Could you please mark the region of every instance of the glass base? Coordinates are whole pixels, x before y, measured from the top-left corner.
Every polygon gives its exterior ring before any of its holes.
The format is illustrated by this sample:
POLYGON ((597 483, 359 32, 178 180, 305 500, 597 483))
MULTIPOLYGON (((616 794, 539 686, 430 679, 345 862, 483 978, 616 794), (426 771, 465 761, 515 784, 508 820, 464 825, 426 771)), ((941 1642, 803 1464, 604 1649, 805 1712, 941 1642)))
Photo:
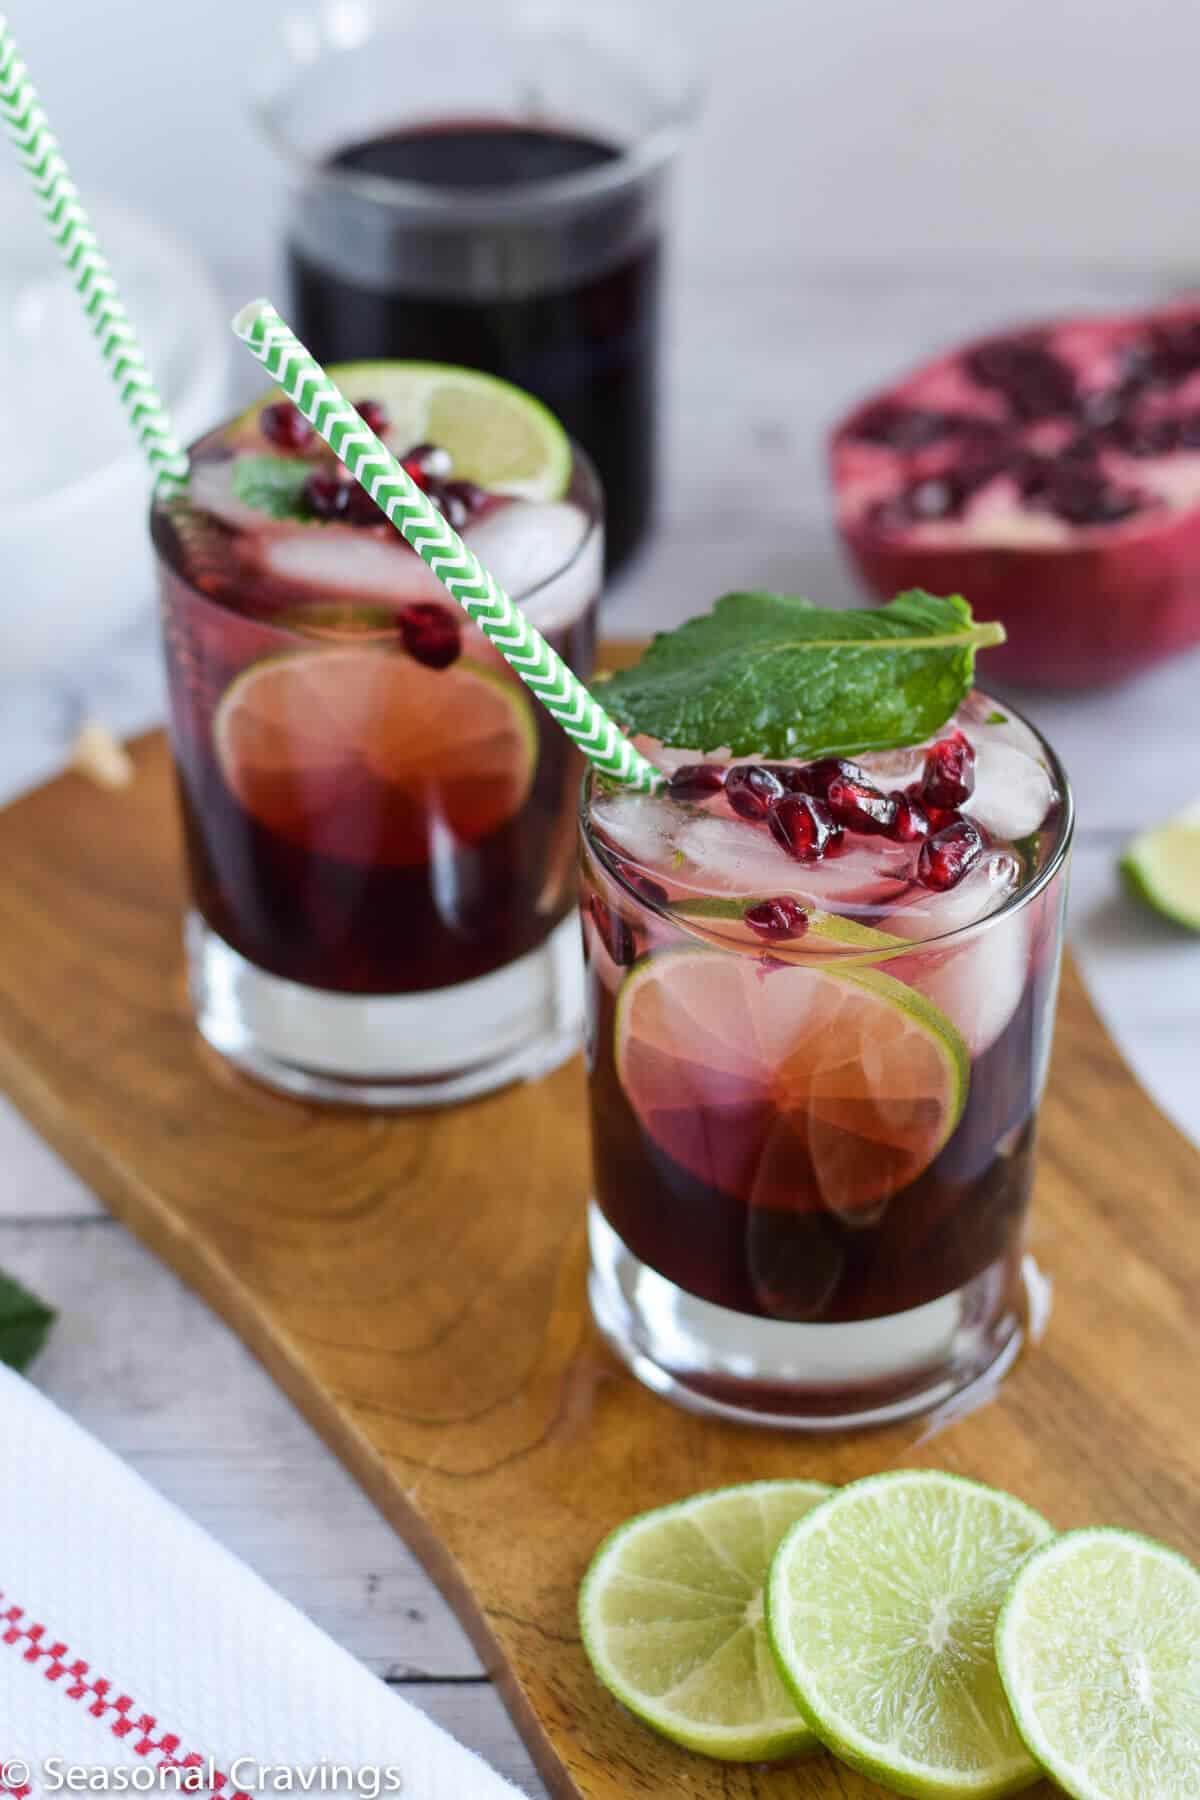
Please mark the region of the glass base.
POLYGON ((923 1306, 889 1317, 845 1324, 809 1324, 764 1319, 723 1308, 689 1294, 633 1256, 593 1201, 589 1208, 591 1267, 589 1293, 593 1315, 605 1339, 643 1384, 684 1408, 742 1423, 823 1431, 885 1424, 947 1405, 969 1409, 968 1389, 979 1387, 981 1400, 1013 1365, 1024 1339, 1016 1261, 1001 1258, 962 1288, 923 1306))
POLYGON ((535 1080, 568 1059, 580 1045, 582 1013, 582 972, 579 924, 574 911, 556 927, 540 948, 482 978, 429 992, 392 996, 348 995, 307 987, 265 972, 236 952, 192 911, 184 925, 190 987, 197 1026, 207 1042, 235 1066, 273 1088, 302 1098, 377 1108, 416 1108, 463 1101, 519 1080, 535 1080))

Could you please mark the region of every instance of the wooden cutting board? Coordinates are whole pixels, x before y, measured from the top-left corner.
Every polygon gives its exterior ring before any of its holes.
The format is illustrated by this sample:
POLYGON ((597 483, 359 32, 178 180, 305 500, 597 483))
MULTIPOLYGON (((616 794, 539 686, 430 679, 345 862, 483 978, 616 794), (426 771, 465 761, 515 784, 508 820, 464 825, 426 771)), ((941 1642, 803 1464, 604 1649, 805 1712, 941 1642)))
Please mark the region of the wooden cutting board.
POLYGON ((584 1296, 587 1148, 582 1069, 578 1060, 546 1080, 451 1110, 399 1117, 348 1115, 281 1100, 230 1075, 190 1028, 179 941, 180 867, 168 754, 157 734, 135 745, 136 783, 116 793, 69 773, 0 814, 0 1086, 122 1219, 194 1285, 247 1341, 431 1569, 494 1674, 552 1792, 576 1800, 669 1795, 718 1800, 780 1795, 862 1800, 882 1790, 822 1758, 779 1771, 723 1767, 673 1749, 630 1720, 593 1681, 581 1651, 574 1613, 577 1582, 597 1541, 628 1513, 722 1483, 788 1474, 840 1481, 898 1463, 940 1465, 1010 1487, 1061 1525, 1121 1521, 1200 1552, 1200 1451, 1195 1384, 1200 1335, 1200 1159, 1132 1081, 1068 966, 1034 1207, 1033 1247, 1055 1288, 1045 1341, 1024 1355, 995 1402, 924 1437, 921 1425, 830 1440, 753 1432, 697 1420, 650 1396, 619 1367, 590 1326, 584 1296))

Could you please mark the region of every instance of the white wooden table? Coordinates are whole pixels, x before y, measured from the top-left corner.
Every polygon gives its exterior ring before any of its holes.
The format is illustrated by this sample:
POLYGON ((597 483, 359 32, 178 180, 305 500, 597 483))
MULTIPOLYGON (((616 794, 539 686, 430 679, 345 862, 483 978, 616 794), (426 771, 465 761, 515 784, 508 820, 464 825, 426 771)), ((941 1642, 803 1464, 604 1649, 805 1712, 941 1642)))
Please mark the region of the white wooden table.
MULTIPOLYGON (((465 1638, 418 1565, 229 1331, 97 1206, 95 1200, 0 1101, 0 1264, 58 1305, 62 1318, 33 1376, 39 1386, 405 1695, 479 1749, 531 1795, 544 1792, 465 1638)), ((1096 273, 1036 274, 1006 263, 900 268, 807 268, 791 259, 752 271, 694 261, 674 300, 664 509, 657 541, 612 595, 606 626, 627 635, 682 620, 724 589, 754 582, 841 601, 854 593, 830 532, 821 450, 823 428, 848 398, 923 350, 987 324, 1083 303, 1122 305, 1180 284, 1096 273)), ((1096 1000, 1140 1078, 1179 1125, 1200 1143, 1200 943, 1158 923, 1120 895, 1114 872, 1116 850, 1132 831, 1200 794, 1200 654, 1115 693, 1069 701, 1028 702, 1070 769, 1080 798, 1080 828, 1073 875, 1073 941, 1096 1000)), ((137 730, 161 718, 161 689, 150 622, 90 667, 21 690, 0 686, 0 791, 6 796, 53 772, 85 706, 121 730, 137 730)), ((258 288, 239 271, 225 271, 231 300, 258 288)))

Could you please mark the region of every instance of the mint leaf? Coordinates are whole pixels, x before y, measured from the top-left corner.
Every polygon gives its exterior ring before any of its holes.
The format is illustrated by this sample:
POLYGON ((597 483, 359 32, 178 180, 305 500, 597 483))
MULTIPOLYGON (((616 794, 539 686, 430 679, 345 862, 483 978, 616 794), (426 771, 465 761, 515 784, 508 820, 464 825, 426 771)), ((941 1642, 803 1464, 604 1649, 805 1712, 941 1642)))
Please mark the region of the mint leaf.
POLYGON ((56 1314, 14 1280, 0 1271, 0 1362, 23 1372, 41 1349, 56 1314))
POLYGON ((823 610, 798 597, 763 591, 727 594, 707 613, 655 638, 641 662, 598 685, 598 695, 619 724, 672 746, 706 752, 726 747, 737 755, 804 757, 881 750, 921 742, 949 718, 973 683, 975 649, 1004 641, 1000 624, 975 624, 968 604, 960 597, 938 598, 915 589, 874 610, 823 610))
POLYGON ((311 521, 312 515, 303 502, 302 490, 313 469, 312 463, 302 458, 281 457, 265 454, 239 454, 233 459, 232 488, 237 499, 277 520, 302 519, 311 521))

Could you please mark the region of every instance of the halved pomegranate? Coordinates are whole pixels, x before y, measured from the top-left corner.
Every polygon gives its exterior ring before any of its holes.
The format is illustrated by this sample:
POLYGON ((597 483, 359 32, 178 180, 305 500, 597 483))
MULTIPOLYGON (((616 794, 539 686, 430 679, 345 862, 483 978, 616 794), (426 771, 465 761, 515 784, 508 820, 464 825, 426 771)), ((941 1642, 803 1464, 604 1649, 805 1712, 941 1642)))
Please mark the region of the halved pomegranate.
POLYGON ((853 410, 831 436, 831 457, 839 524, 848 549, 869 586, 884 599, 910 587, 966 595, 977 617, 1001 619, 1008 629, 1008 644, 987 654, 989 670, 1043 686, 1078 689, 1116 682, 1200 641, 1200 302, 1136 314, 1027 327, 972 344, 923 367, 853 410))

